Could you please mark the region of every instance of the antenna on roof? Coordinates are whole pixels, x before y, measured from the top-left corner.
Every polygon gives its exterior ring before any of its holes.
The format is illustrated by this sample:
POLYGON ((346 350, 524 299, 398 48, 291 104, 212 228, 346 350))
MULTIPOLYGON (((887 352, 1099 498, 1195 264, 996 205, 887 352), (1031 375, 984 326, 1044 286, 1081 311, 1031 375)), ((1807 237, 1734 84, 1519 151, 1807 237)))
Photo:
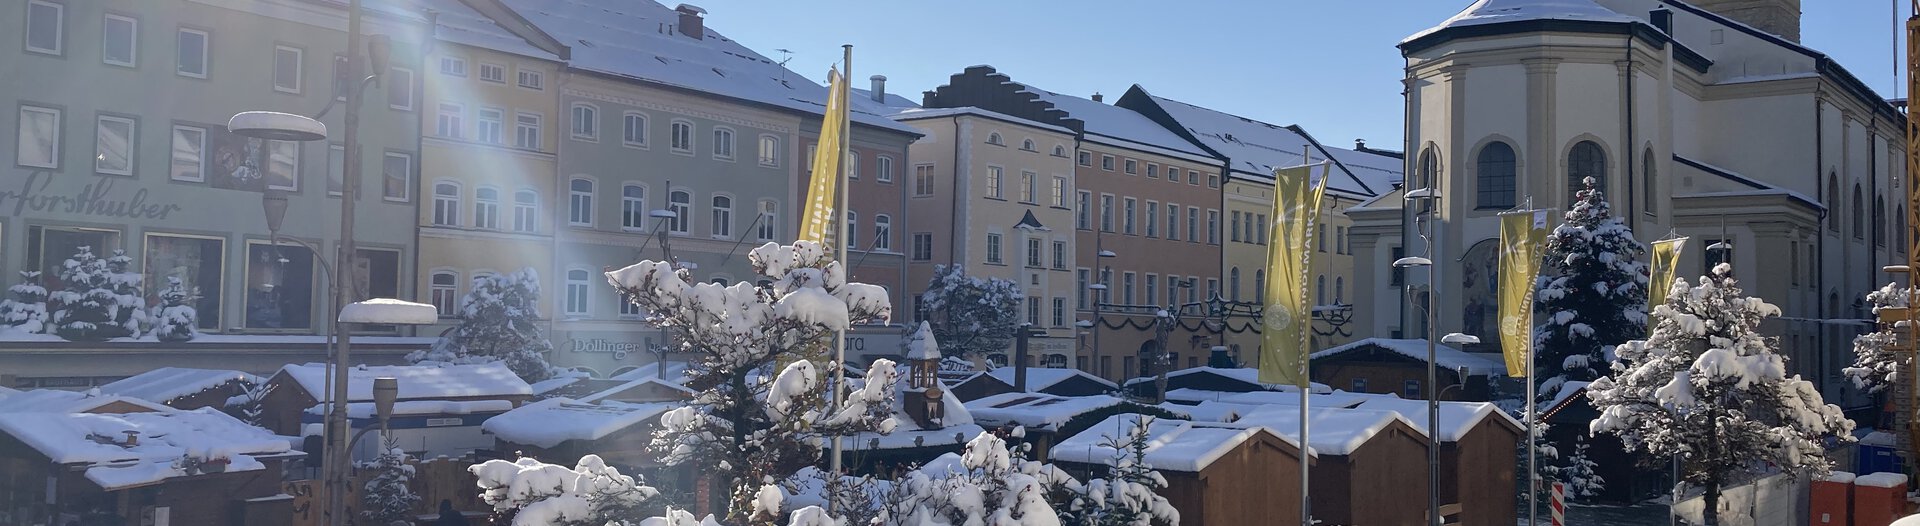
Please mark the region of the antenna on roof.
POLYGON ((781 82, 785 83, 787 81, 786 76, 786 65, 792 58, 793 51, 783 48, 773 50, 780 53, 784 56, 778 63, 781 68, 781 82))

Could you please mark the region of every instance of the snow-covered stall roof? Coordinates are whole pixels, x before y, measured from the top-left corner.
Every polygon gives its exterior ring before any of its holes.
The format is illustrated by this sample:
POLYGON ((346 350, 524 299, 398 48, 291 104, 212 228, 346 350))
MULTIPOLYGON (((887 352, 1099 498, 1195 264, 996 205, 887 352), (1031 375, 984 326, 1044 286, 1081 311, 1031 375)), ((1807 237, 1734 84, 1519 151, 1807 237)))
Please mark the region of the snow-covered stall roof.
MULTIPOLYGON (((1161 97, 1149 95, 1156 105, 1161 108, 1176 122, 1209 148, 1229 158, 1230 168, 1236 172, 1262 180, 1271 180, 1275 169, 1306 165, 1305 150, 1313 148, 1314 162, 1324 161, 1327 155, 1315 146, 1311 138, 1292 127, 1277 125, 1161 97)), ((1369 180, 1336 165, 1328 185, 1330 191, 1354 197, 1373 196, 1388 188, 1397 175, 1368 171, 1369 180)), ((1348 158, 1360 159, 1363 154, 1349 151, 1351 155, 1341 156, 1336 153, 1342 163, 1348 158)))
POLYGON ((1170 411, 1179 411, 1189 415, 1190 419, 1198 421, 1215 422, 1231 422, 1238 419, 1242 415, 1249 413, 1263 406, 1256 404, 1234 403, 1209 400, 1202 401, 1195 405, 1184 405, 1168 403, 1159 406, 1170 411))
MULTIPOLYGON (((607 2, 596 0, 515 0, 512 6, 532 23, 571 47, 570 67, 724 96, 817 115, 823 113, 829 90, 814 79, 824 80, 825 71, 808 72, 812 77, 796 73, 717 31, 710 17, 703 24, 703 38, 696 39, 678 30, 679 12, 655 1, 607 2)), ((920 131, 882 116, 892 112, 867 98, 851 97, 850 116, 855 123, 917 135, 920 131)))
POLYGON ((1636 22, 1636 18, 1610 10, 1590 0, 1479 0, 1459 13, 1435 26, 1418 32, 1403 39, 1402 44, 1451 28, 1539 20, 1560 20, 1623 23, 1636 22))
MULTIPOLYGON (((1456 442, 1486 419, 1504 419, 1518 429, 1522 425, 1493 404, 1482 402, 1447 402, 1438 402, 1437 415, 1439 429, 1436 438, 1443 442, 1456 442)), ((1407 400, 1394 397, 1377 397, 1359 404, 1355 409, 1390 411, 1400 414, 1418 430, 1426 434, 1427 414, 1427 402, 1423 400, 1407 400)))
POLYGON ((0 413, 0 429, 59 464, 83 464, 86 478, 108 490, 144 485, 191 474, 179 463, 183 457, 228 462, 224 469, 229 472, 265 469, 260 457, 292 455, 288 440, 209 408, 192 411, 118 414, 52 413, 0 413), (127 446, 127 431, 139 432, 136 445, 127 446))
POLYGON ((683 405, 669 402, 636 404, 609 401, 586 403, 563 397, 557 397, 529 404, 488 419, 482 425, 483 430, 507 442, 551 449, 568 440, 593 441, 647 421, 666 411, 683 405))
MULTIPOLYGON (((1314 454, 1349 455, 1395 421, 1413 425, 1410 421, 1393 411, 1354 409, 1309 409, 1309 442, 1314 454)), ((1300 412, 1298 407, 1266 406, 1243 416, 1233 424, 1265 427, 1276 434, 1297 441, 1299 433, 1300 412)))
MULTIPOLYGON (((1297 392, 1297 387, 1286 384, 1260 383, 1258 369, 1250 368, 1220 368, 1205 366, 1200 366, 1166 372, 1169 380, 1190 375, 1210 374, 1241 382, 1255 389, 1288 392, 1297 392)), ((1130 387, 1140 384, 1150 384, 1156 381, 1156 377, 1148 376, 1128 379, 1124 385, 1130 387)), ((1311 383, 1313 393, 1329 393, 1333 391, 1330 386, 1319 383, 1311 383)), ((1189 391, 1188 387, 1170 390, 1169 395, 1178 391, 1189 391)), ((1197 392, 1207 392, 1202 390, 1190 390, 1197 392)))
POLYGON ((1023 85, 1025 91, 1035 94, 1039 100, 1049 103, 1072 118, 1082 121, 1090 140, 1186 159, 1195 162, 1210 164, 1218 161, 1202 149, 1145 116, 1132 110, 1080 97, 1053 92, 1028 85, 1023 85))
POLYGON ((81 392, 49 389, 36 389, 25 391, 20 391, 0 399, 0 413, 48 412, 53 413, 85 413, 118 402, 136 406, 152 412, 172 412, 172 408, 157 403, 135 398, 121 396, 103 395, 96 389, 81 392))
POLYGON ((1069 397, 1038 393, 1016 393, 994 395, 972 401, 965 404, 977 424, 988 426, 1000 426, 1019 425, 1036 430, 1053 430, 1080 415, 1125 403, 1124 399, 1104 395, 1069 397))
MULTIPOLYGON (((458 415, 505 412, 514 408, 512 401, 502 400, 473 400, 461 401, 439 400, 396 401, 391 416, 446 415, 458 415)), ((347 412, 350 419, 367 419, 376 417, 376 405, 371 402, 349 402, 347 412)), ((306 413, 316 415, 324 414, 329 404, 318 404, 307 409, 306 413)))
MULTIPOLYGON (((1419 339, 1368 338, 1312 353, 1311 359, 1318 360, 1357 350, 1373 347, 1389 351, 1424 363, 1427 359, 1427 341, 1419 339)), ((1505 364, 1442 344, 1436 344, 1434 353, 1439 367, 1454 370, 1465 368, 1469 375, 1483 375, 1499 373, 1505 371, 1505 364)))
POLYGON ((237 381, 246 384, 258 384, 264 380, 260 377, 240 371, 170 367, 163 367, 100 386, 102 394, 132 397, 157 403, 163 403, 237 381))
MULTIPOLYGON (((1076 377, 1084 378, 1097 383, 1110 389, 1117 389, 1119 386, 1108 380, 1074 368, 1054 368, 1026 367, 1027 389, 1033 392, 1044 390, 1060 383, 1076 377)), ((996 368, 986 373, 1012 386, 1015 378, 1015 368, 1010 366, 996 368)))
POLYGON ((1575 396, 1582 392, 1592 382, 1580 381, 1568 381, 1561 384, 1550 403, 1547 404, 1543 413, 1551 413, 1555 412, 1575 396))
MULTIPOLYGON (((849 436, 844 443, 849 450, 878 450, 959 445, 964 444, 983 431, 974 418, 966 405, 950 394, 940 397, 943 415, 938 428, 924 428, 905 411, 904 405, 909 373, 905 364, 896 364, 899 380, 895 382, 892 411, 896 426, 890 435, 868 432, 849 436)), ((863 378, 850 380, 850 387, 857 389, 867 381, 863 378)))
MULTIPOLYGON (((1261 427, 1148 417, 1136 413, 1115 414, 1082 432, 1055 445, 1049 451, 1050 460, 1093 464, 1112 465, 1131 453, 1115 449, 1112 444, 1124 444, 1127 438, 1143 418, 1148 419, 1145 461, 1156 469, 1165 471, 1198 472, 1258 433, 1266 432, 1261 427)), ((1275 434, 1283 441, 1297 445, 1297 441, 1275 434)))
MULTIPOLYGON (((1242 393, 1227 393, 1217 400, 1221 402, 1254 405, 1282 405, 1297 406, 1300 402, 1299 392, 1261 391, 1253 391, 1242 393)), ((1392 395, 1361 393, 1354 393, 1337 390, 1329 393, 1311 394, 1308 402, 1310 408, 1351 408, 1374 398, 1396 398, 1392 395)))
MULTIPOLYGON (((349 389, 348 401, 371 401, 374 378, 391 377, 398 379, 398 400, 408 400, 493 396, 532 395, 532 387, 517 376, 500 361, 481 364, 458 365, 358 366, 349 369, 348 376, 349 389)), ((285 375, 317 399, 324 401, 328 399, 330 391, 324 383, 326 368, 324 364, 311 363, 302 365, 289 364, 282 368, 279 375, 285 375)))

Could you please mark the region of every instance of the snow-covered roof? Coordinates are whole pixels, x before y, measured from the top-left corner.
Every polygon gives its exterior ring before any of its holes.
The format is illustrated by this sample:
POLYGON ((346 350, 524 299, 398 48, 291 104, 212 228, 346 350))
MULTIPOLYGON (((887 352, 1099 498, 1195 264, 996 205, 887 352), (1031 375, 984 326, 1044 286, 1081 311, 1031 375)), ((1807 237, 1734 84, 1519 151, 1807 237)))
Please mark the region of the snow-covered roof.
MULTIPOLYGON (((535 25, 571 47, 570 67, 724 96, 817 115, 823 113, 829 90, 811 77, 794 72, 717 31, 710 16, 703 23, 703 38, 697 39, 680 32, 678 11, 651 0, 608 2, 596 0, 508 0, 508 4, 535 25)), ((851 96, 851 119, 855 123, 917 135, 921 132, 882 116, 892 112, 866 98, 851 96)), ((823 79, 826 72, 809 72, 823 79)))
POLYGON ((422 7, 434 10, 437 15, 434 37, 444 41, 509 53, 522 56, 550 60, 559 60, 557 56, 532 45, 510 31, 495 24, 493 20, 474 11, 461 0, 415 0, 422 7))
POLYGON ((921 108, 920 103, 894 92, 888 91, 884 96, 885 101, 874 101, 872 90, 853 87, 849 89, 853 97, 872 102, 875 108, 885 110, 881 115, 890 115, 901 112, 921 108))
MULTIPOLYGON (((1118 389, 1117 385, 1112 382, 1078 369, 1070 368, 1026 367, 1027 391, 1036 392, 1044 390, 1067 380, 1078 377, 1093 381, 1110 389, 1118 389)), ((1009 366, 992 369, 986 373, 1010 385, 1014 384, 1016 368, 1009 366)))
POLYGON ((919 108, 907 109, 893 115, 892 118, 903 121, 944 117, 956 115, 973 115, 1071 135, 1072 130, 1059 126, 1035 121, 977 107, 966 106, 964 107, 938 108, 919 108))
MULTIPOLYGON (((1346 344, 1333 347, 1313 353, 1311 359, 1317 360, 1364 348, 1380 348, 1422 362, 1427 360, 1427 341, 1422 339, 1367 338, 1346 344)), ((1505 365, 1497 361, 1442 344, 1436 344, 1433 349, 1439 367, 1454 370, 1465 368, 1469 375, 1485 375, 1504 371, 1505 365)))
POLYGON ((650 376, 644 376, 626 382, 616 386, 583 396, 579 399, 584 402, 594 402, 610 398, 614 395, 626 392, 644 385, 655 385, 670 390, 690 394, 696 393, 691 389, 686 387, 681 383, 666 381, 650 376))
POLYGON ((1459 13, 1435 26, 1406 37, 1401 43, 1406 43, 1451 28, 1537 20, 1565 20, 1599 22, 1630 23, 1638 20, 1633 17, 1621 14, 1601 6, 1590 0, 1479 0, 1459 13))
MULTIPOLYGON (((1448 402, 1439 402, 1436 414, 1439 430, 1436 438, 1443 442, 1456 442, 1487 418, 1505 419, 1517 429, 1522 425, 1493 404, 1482 402, 1448 402)), ((1355 409, 1393 411, 1402 416, 1418 430, 1425 433, 1427 421, 1427 402, 1423 400, 1407 400, 1394 397, 1376 397, 1359 404, 1355 409)))
POLYGON ((1560 385, 1559 390, 1555 392, 1553 399, 1546 406, 1545 412, 1553 412, 1555 411, 1573 397, 1583 391, 1592 382, 1582 381, 1566 381, 1560 385))
MULTIPOLYGON (((1313 148, 1314 162, 1324 161, 1326 156, 1308 136, 1292 127, 1271 124, 1162 97, 1148 95, 1153 102, 1207 147, 1228 157, 1232 171, 1264 181, 1271 181, 1275 169, 1307 165, 1306 150, 1313 148)), ((1399 169, 1393 169, 1391 173, 1374 170, 1355 173, 1336 165, 1328 185, 1329 191, 1357 197, 1372 196, 1386 190, 1393 180, 1400 178, 1399 169)), ((1393 165, 1368 158, 1379 156, 1347 150, 1343 156, 1340 152, 1333 153, 1343 165, 1349 158, 1370 167, 1393 165)))
POLYGON ((1040 101, 1050 103, 1070 117, 1081 121, 1088 140, 1111 145, 1181 158, 1191 161, 1210 164, 1218 161, 1200 148, 1145 116, 1132 110, 1080 97, 1053 92, 1028 85, 1022 85, 1025 91, 1036 95, 1040 101))
POLYGON ((132 397, 157 403, 163 403, 237 381, 247 384, 258 384, 264 380, 260 377, 240 371, 226 370, 162 367, 101 386, 100 391, 104 394, 132 397))
MULTIPOLYGON (((1297 390, 1293 392, 1267 391, 1256 391, 1240 393, 1226 393, 1216 400, 1220 402, 1253 405, 1278 405, 1299 406, 1300 396, 1297 390)), ((1374 398, 1397 398, 1392 395, 1388 395, 1335 391, 1330 393, 1312 394, 1308 400, 1309 408, 1352 408, 1374 398)))
POLYGON ((84 392, 49 389, 37 389, 25 391, 19 391, 0 399, 0 413, 46 412, 59 413, 85 413, 118 402, 129 404, 154 412, 172 412, 172 408, 153 402, 137 398, 101 394, 97 389, 84 392))
MULTIPOLYGON (((1258 433, 1269 432, 1258 426, 1251 426, 1149 417, 1130 413, 1115 414, 1080 433, 1058 443, 1049 450, 1050 460, 1091 464, 1113 465, 1131 452, 1114 448, 1114 444, 1124 445, 1127 438, 1143 418, 1148 419, 1145 461, 1156 469, 1164 471, 1198 472, 1258 433)), ((1288 443, 1298 444, 1293 440, 1275 434, 1288 443)))
POLYGON ((1036 430, 1054 430, 1075 417, 1094 411, 1126 403, 1124 399, 1105 395, 1070 397, 1038 393, 1016 393, 994 395, 972 401, 965 404, 976 423, 988 426, 1000 426, 1019 425, 1036 430))
POLYGON ((227 459, 226 471, 252 471, 266 467, 256 458, 289 454, 291 444, 285 439, 209 408, 192 411, 118 414, 54 413, 41 412, 0 414, 0 429, 59 464, 86 464, 85 477, 108 490, 144 485, 190 474, 178 464, 184 456, 206 460, 227 459), (137 444, 126 447, 127 431, 138 431, 137 444))
POLYGON ((910 360, 937 360, 942 357, 937 341, 928 322, 922 321, 916 331, 909 336, 906 343, 907 351, 905 357, 910 360))
MULTIPOLYGON (((497 396, 532 395, 532 387, 517 376, 500 361, 480 364, 459 365, 357 366, 349 369, 348 376, 348 401, 371 401, 374 378, 391 377, 398 379, 399 400, 497 396)), ((330 391, 324 383, 326 370, 325 364, 312 363, 301 365, 286 364, 280 371, 317 399, 324 401, 328 399, 330 391)))
POLYGON ((589 378, 578 376, 556 376, 556 377, 530 384, 530 387, 534 394, 544 394, 562 388, 569 386, 589 378))
MULTIPOLYGON (((483 413, 505 412, 514 408, 512 401, 502 400, 474 400, 460 401, 438 400, 413 400, 396 402, 391 416, 442 415, 459 415, 483 413)), ((376 405, 371 402, 349 402, 347 412, 350 419, 367 419, 376 417, 376 405)), ((307 409, 306 414, 322 415, 329 404, 318 404, 307 409)))
POLYGON ((1183 405, 1171 403, 1160 404, 1160 407, 1171 411, 1178 411, 1187 414, 1191 420, 1213 422, 1231 422, 1243 415, 1264 406, 1257 404, 1234 403, 1206 400, 1194 405, 1183 405))
POLYGON ((482 425, 483 430, 507 442, 546 448, 555 447, 568 440, 590 441, 599 439, 651 419, 658 415, 683 404, 670 402, 648 403, 626 403, 610 401, 586 403, 559 396, 523 406, 486 420, 482 425))
MULTIPOLYGON (((1395 411, 1353 409, 1313 409, 1309 407, 1309 443, 1314 454, 1349 455, 1397 420, 1412 427, 1412 423, 1395 411)), ((1243 416, 1233 424, 1265 427, 1280 436, 1298 441, 1300 414, 1298 406, 1265 406, 1243 416)))
MULTIPOLYGON (((1189 375, 1210 374, 1241 382, 1258 389, 1288 392, 1298 392, 1294 385, 1261 383, 1259 380, 1258 368, 1220 368, 1205 366, 1200 366, 1166 372, 1169 380, 1189 375)), ((1125 385, 1130 387, 1144 383, 1149 384, 1156 381, 1155 377, 1147 376, 1127 380, 1125 385)), ((1329 393, 1333 390, 1325 384, 1311 383, 1312 393, 1329 393)), ((1170 390, 1169 395, 1176 391, 1185 391, 1190 389, 1181 388, 1170 390)))

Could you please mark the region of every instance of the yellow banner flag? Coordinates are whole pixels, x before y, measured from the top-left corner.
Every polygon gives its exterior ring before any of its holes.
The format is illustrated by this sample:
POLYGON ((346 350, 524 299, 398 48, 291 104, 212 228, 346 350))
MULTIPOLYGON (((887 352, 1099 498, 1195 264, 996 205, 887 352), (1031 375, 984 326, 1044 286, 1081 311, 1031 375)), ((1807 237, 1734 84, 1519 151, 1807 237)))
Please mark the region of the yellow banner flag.
POLYGON ((1537 275, 1541 266, 1542 251, 1546 239, 1548 210, 1531 210, 1500 215, 1500 233, 1501 251, 1499 261, 1498 303, 1500 340, 1509 377, 1526 377, 1531 375, 1526 366, 1527 353, 1531 352, 1533 333, 1533 316, 1537 275))
POLYGON ((1312 178, 1311 165, 1276 170, 1274 208, 1269 244, 1267 277, 1263 298, 1262 343, 1258 377, 1261 383, 1295 385, 1304 388, 1309 385, 1308 364, 1311 352, 1307 333, 1311 322, 1311 308, 1307 289, 1314 234, 1331 165, 1325 162, 1317 186, 1312 178))
POLYGON ((805 199, 806 204, 798 240, 825 243, 828 226, 835 224, 835 192, 841 176, 842 131, 848 119, 845 80, 834 68, 829 74, 830 95, 822 121, 822 126, 813 156, 811 176, 805 199))
POLYGON ((1648 312, 1652 312, 1653 308, 1664 303, 1667 295, 1674 281, 1679 259, 1689 238, 1682 237, 1653 242, 1648 297, 1648 312))

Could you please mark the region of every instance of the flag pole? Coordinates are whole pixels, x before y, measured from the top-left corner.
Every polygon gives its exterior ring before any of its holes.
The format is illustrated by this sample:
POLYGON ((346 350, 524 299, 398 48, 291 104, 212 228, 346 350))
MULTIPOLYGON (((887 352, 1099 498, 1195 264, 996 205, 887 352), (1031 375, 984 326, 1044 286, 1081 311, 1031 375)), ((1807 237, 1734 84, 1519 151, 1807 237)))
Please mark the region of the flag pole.
MULTIPOLYGON (((839 174, 837 216, 833 220, 839 221, 838 235, 834 237, 835 249, 845 277, 850 281, 852 269, 848 265, 847 238, 852 235, 852 226, 847 224, 848 168, 847 160, 850 148, 849 125, 847 119, 843 119, 840 140, 839 174)), ((836 341, 832 395, 833 407, 837 410, 841 402, 841 392, 844 387, 844 366, 847 328, 841 328, 836 341)), ((852 46, 847 44, 843 46, 843 68, 840 86, 829 86, 830 90, 836 90, 840 93, 830 93, 828 97, 841 96, 844 102, 839 111, 848 112, 846 105, 851 103, 846 90, 850 85, 852 46)), ((832 440, 832 450, 831 467, 833 482, 837 483, 843 471, 843 442, 839 433, 835 433, 832 440)), ((835 499, 828 498, 828 502, 831 507, 835 499)))
MULTIPOLYGON (((1309 493, 1310 482, 1309 425, 1309 397, 1312 383, 1309 375, 1311 351, 1307 330, 1301 330, 1300 335, 1302 353, 1299 358, 1298 373, 1300 396, 1299 437, 1300 487, 1301 526, 1313 526, 1309 493)), ((1300 297, 1306 298, 1306 276, 1311 274, 1309 245, 1301 245, 1300 297)), ((1303 161, 1306 179, 1305 187, 1312 188, 1311 160, 1312 146, 1303 147, 1303 161)), ((1314 225, 1309 224, 1302 227, 1309 237, 1314 234, 1314 225)), ((1304 325, 1310 330, 1312 322, 1309 318, 1304 325)), ((1305 216, 1311 218, 1318 216, 1312 211, 1305 216)))
MULTIPOLYGON (((1534 364, 1535 355, 1534 314, 1536 308, 1530 307, 1527 311, 1527 320, 1528 336, 1525 346, 1526 388, 1527 452, 1527 464, 1528 526, 1534 526, 1537 521, 1537 432, 1536 370, 1534 364)), ((1530 195, 1526 200, 1526 209, 1532 214, 1530 195)), ((1529 242, 1533 235, 1528 234, 1529 242)))

